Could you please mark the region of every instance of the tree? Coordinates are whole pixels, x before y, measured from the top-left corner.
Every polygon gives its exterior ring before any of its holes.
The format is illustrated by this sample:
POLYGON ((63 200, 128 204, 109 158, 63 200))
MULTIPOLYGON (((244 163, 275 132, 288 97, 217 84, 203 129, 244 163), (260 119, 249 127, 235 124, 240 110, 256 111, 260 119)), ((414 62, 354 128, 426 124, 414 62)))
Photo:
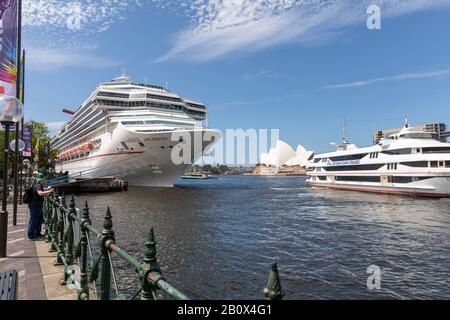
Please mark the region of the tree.
POLYGON ((39 170, 45 172, 47 171, 51 164, 51 162, 55 160, 57 155, 57 150, 52 150, 48 147, 50 143, 51 139, 47 125, 43 123, 35 121, 31 121, 24 124, 27 126, 32 125, 33 128, 32 133, 32 142, 33 146, 32 151, 32 160, 34 160, 36 156, 36 152, 38 152, 38 162, 39 170), (35 148, 38 147, 38 150, 35 148))

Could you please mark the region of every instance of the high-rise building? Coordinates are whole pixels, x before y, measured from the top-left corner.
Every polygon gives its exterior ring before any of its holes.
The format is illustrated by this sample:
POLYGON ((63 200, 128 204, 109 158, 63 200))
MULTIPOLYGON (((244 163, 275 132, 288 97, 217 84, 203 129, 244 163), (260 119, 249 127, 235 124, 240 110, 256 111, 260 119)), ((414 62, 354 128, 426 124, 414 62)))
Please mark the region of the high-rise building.
MULTIPOLYGON (((428 124, 412 126, 413 129, 420 131, 433 132, 437 133, 440 141, 443 142, 447 142, 447 140, 450 136, 450 131, 447 131, 447 126, 443 123, 436 123, 432 124, 428 124)), ((376 145, 382 138, 387 137, 400 132, 402 128, 396 128, 394 129, 390 129, 377 131, 373 133, 373 140, 376 145)))

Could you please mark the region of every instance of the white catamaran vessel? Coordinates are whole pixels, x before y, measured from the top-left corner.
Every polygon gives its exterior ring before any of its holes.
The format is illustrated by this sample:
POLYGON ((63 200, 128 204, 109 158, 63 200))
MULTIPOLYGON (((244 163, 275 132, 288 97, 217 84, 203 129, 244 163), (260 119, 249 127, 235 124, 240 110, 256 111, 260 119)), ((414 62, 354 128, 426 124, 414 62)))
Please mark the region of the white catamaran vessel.
POLYGON ((383 139, 376 145, 369 147, 361 148, 349 143, 344 138, 344 143, 336 145, 338 151, 316 155, 310 164, 308 170, 309 177, 307 181, 310 186, 326 188, 417 196, 438 197, 450 197, 450 144, 439 141, 437 134, 430 132, 413 130, 406 119, 405 125, 399 133, 383 139))
POLYGON ((74 114, 72 119, 64 127, 51 141, 52 148, 59 152, 56 168, 56 172, 68 172, 72 178, 103 177, 113 176, 128 181, 130 186, 147 186, 170 187, 174 185, 177 179, 221 138, 220 132, 208 129, 206 125, 208 111, 204 104, 183 98, 159 86, 132 83, 126 75, 99 86, 74 114), (192 143, 189 163, 176 164, 172 159, 172 151, 184 143, 192 143), (200 141, 200 146, 194 146, 194 137, 204 136, 211 137, 204 142, 200 141), (174 135, 179 136, 187 136, 191 139, 180 138, 173 142, 174 135))

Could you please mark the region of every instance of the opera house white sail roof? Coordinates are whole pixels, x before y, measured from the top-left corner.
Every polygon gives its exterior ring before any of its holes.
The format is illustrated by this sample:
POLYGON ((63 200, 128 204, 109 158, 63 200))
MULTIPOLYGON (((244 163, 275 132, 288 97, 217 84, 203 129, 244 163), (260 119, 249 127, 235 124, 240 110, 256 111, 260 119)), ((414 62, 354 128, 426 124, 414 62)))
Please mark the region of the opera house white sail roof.
POLYGON ((308 166, 308 162, 314 154, 314 152, 306 150, 303 146, 299 145, 296 151, 287 143, 280 140, 277 143, 275 148, 270 149, 269 153, 261 154, 261 164, 270 167, 280 168, 284 166, 293 167, 299 166, 304 167, 308 166))

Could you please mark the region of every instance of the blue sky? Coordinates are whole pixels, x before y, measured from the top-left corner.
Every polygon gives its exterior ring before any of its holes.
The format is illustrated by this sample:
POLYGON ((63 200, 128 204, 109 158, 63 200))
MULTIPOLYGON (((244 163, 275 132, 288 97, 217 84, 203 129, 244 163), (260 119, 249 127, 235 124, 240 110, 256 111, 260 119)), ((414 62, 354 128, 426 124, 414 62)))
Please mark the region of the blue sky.
POLYGON ((228 128, 279 128, 282 139, 294 146, 301 144, 310 150, 323 151, 330 149, 329 142, 340 140, 341 121, 347 118, 349 140, 359 145, 370 145, 372 130, 401 126, 403 116, 408 115, 411 123, 450 122, 450 0, 411 0, 355 1, 261 0, 150 0, 146 1, 90 0, 72 1, 50 0, 24 0, 24 45, 27 53, 26 118, 46 122, 54 129, 69 118, 60 111, 65 107, 76 109, 99 83, 120 75, 123 67, 134 80, 166 85, 181 95, 201 100, 210 107, 209 126, 224 130, 228 128), (366 26, 367 6, 377 4, 381 7, 382 30, 369 30, 366 26), (68 19, 78 12, 80 7, 80 25, 67 24, 68 19))

